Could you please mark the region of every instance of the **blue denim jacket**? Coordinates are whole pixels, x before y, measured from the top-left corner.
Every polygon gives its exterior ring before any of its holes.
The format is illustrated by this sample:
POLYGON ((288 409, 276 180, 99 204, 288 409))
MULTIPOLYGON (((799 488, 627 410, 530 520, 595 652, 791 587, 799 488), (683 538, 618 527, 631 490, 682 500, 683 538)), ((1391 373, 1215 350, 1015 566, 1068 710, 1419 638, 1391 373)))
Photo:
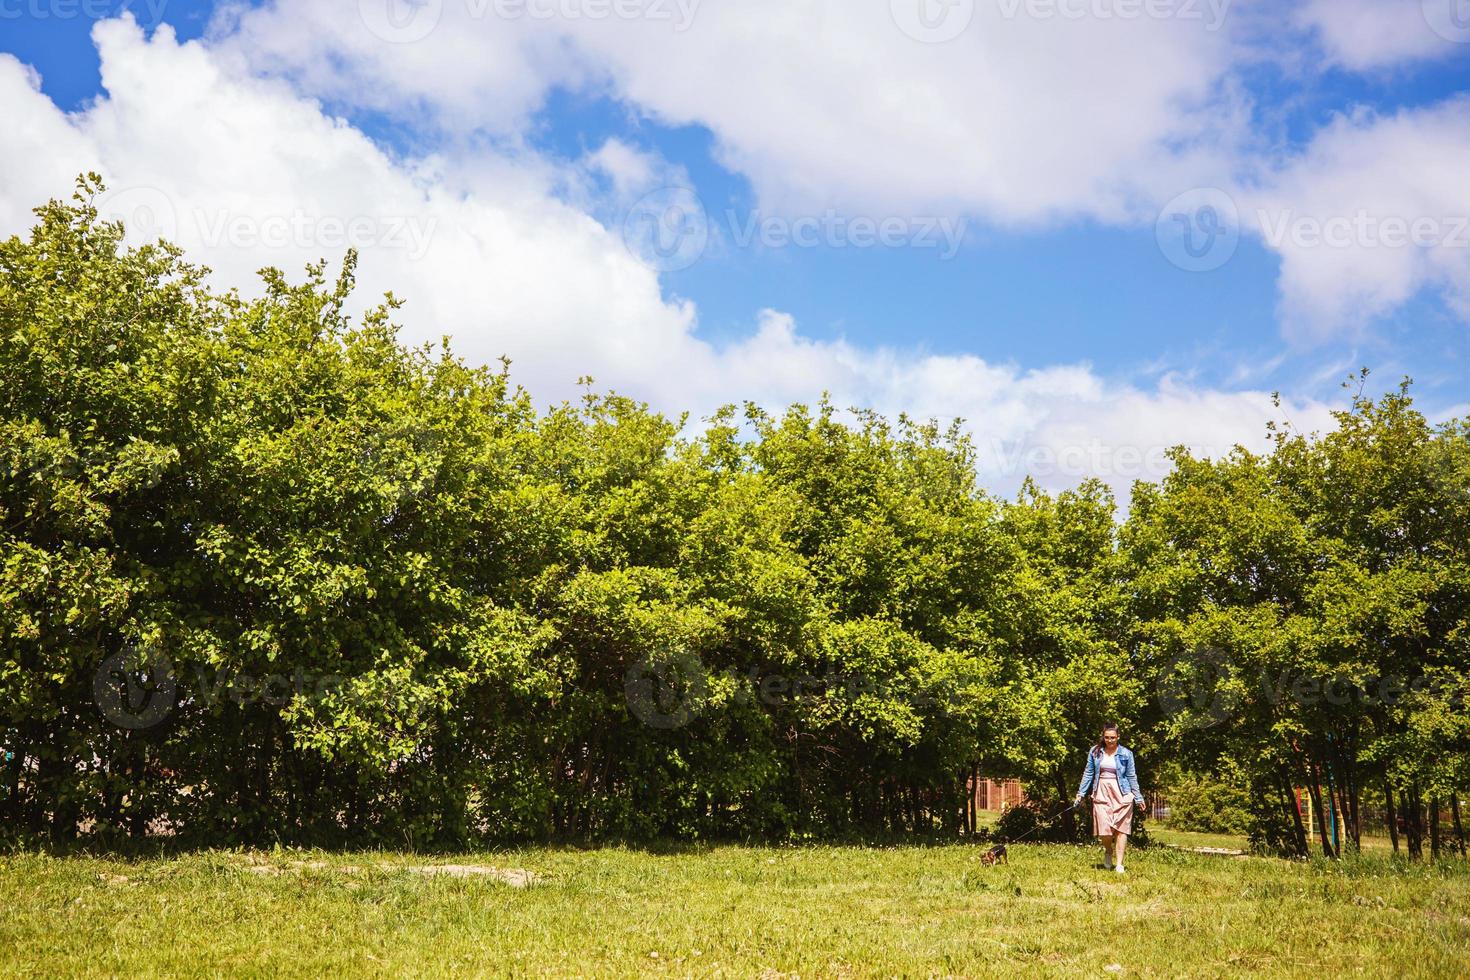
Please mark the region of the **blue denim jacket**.
MULTIPOLYGON (((1136 801, 1144 801, 1137 775, 1134 757, 1130 750, 1120 744, 1116 751, 1117 777, 1120 788, 1126 796, 1130 791, 1136 801)), ((1087 762, 1076 797, 1080 799, 1094 790, 1100 775, 1100 759, 1103 751, 1095 746, 1089 751, 1087 762)))

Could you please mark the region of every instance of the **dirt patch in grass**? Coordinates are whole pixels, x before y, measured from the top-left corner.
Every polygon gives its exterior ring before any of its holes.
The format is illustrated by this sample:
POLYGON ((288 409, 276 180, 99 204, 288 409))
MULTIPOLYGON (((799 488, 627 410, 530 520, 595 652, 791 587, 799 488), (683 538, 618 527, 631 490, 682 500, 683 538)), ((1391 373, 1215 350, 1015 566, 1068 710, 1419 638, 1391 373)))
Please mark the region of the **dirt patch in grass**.
POLYGON ((428 875, 441 875, 457 878, 464 878, 486 876, 498 879, 513 887, 525 887, 538 880, 534 873, 525 869, 505 869, 485 865, 465 864, 433 865, 411 866, 404 869, 414 873, 428 875))
POLYGON ((1251 856, 1246 851, 1234 848, 1214 847, 1187 847, 1175 845, 1166 845, 1178 850, 1199 854, 1242 858, 1251 856))

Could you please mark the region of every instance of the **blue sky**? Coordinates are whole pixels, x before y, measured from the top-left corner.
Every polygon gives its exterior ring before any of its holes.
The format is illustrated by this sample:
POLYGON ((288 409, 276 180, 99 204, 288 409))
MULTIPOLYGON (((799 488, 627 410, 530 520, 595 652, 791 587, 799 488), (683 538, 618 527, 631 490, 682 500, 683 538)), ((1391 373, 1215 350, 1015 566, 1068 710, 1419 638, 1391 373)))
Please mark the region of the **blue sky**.
MULTIPOLYGON (((1361 364, 1376 369, 1376 385, 1414 376, 1431 412, 1456 411, 1470 401, 1466 242, 1458 241, 1459 215, 1470 215, 1470 37, 1433 24, 1435 0, 1235 3, 1217 31, 1174 18, 1122 24, 1111 5, 1121 0, 1075 0, 1076 17, 1049 20, 1023 1, 959 0, 965 31, 936 44, 904 35, 905 3, 792 0, 749 22, 723 0, 695 3, 687 32, 656 23, 665 10, 649 5, 638 24, 598 20, 564 0, 547 17, 498 20, 468 0, 363 0, 347 13, 288 3, 233 5, 227 17, 205 0, 134 4, 138 26, 78 15, 67 0, 0 3, 0 49, 39 74, 42 101, 10 96, 63 138, 3 148, 28 170, 9 175, 8 233, 22 220, 22 188, 63 194, 80 161, 166 202, 172 216, 201 213, 212 171, 157 135, 182 114, 200 112, 194 131, 233 162, 247 147, 317 146, 310 159, 360 157, 460 263, 466 247, 484 250, 480 302, 422 301, 442 276, 388 254, 367 287, 393 287, 419 315, 409 337, 451 334, 488 359, 500 346, 527 366, 527 383, 553 397, 582 372, 674 410, 744 397, 781 402, 832 391, 892 411, 991 418, 1003 444, 1058 446, 1170 439, 1217 449, 1236 427, 1259 430, 1267 393, 1281 389, 1306 419, 1341 402, 1337 381, 1361 364), (1226 186, 1243 230, 1233 256, 1211 271, 1185 271, 1171 262, 1155 219, 1181 191, 1226 186), (622 268, 635 255, 623 220, 657 187, 685 188, 702 205, 709 242, 695 262, 673 268, 622 268), (1434 222, 1430 245, 1269 243, 1252 215, 1434 222), (809 223, 824 243, 811 247, 740 245, 741 225, 809 223), (852 218, 897 219, 903 244, 871 248, 831 240, 852 218), (965 230, 955 254, 921 239, 930 221, 965 230), (383 38, 381 7, 429 33, 383 38), (248 135, 271 113, 306 128, 248 135), (786 29, 791 4, 814 5, 786 29)), ((268 222, 250 202, 270 198, 277 209, 347 217, 369 209, 342 199, 329 163, 290 191, 237 176, 214 191, 234 198, 232 217, 268 222)), ((260 257, 255 238, 205 241, 206 259, 233 285, 260 257)), ((280 147, 252 172, 288 171, 280 147)), ((358 180, 360 162, 341 163, 342 182, 358 180)))

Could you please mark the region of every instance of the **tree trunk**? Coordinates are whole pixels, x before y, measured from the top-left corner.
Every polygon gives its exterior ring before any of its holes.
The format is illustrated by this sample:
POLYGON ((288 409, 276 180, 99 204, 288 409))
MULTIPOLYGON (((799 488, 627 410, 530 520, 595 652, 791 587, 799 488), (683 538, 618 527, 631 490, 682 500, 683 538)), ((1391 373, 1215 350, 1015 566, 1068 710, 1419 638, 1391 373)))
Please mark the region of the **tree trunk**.
POLYGON ((1353 841, 1355 849, 1361 850, 1362 825, 1361 820, 1361 803, 1362 789, 1356 751, 1357 733, 1355 729, 1353 740, 1349 743, 1352 749, 1351 756, 1345 760, 1345 774, 1348 790, 1348 804, 1351 823, 1353 841))
POLYGON ((1332 838, 1326 822, 1326 815, 1317 767, 1311 759, 1307 759, 1308 770, 1306 783, 1306 787, 1311 798, 1318 831, 1321 838, 1324 855, 1330 858, 1336 858, 1333 848, 1332 838))
MULTIPOLYGON (((1077 837, 1076 828, 1076 811, 1069 811, 1064 814, 1061 821, 1067 841, 1075 841, 1077 837)), ((1064 805, 1069 793, 1069 789, 1067 784, 1068 778, 1066 771, 1058 769, 1055 774, 1055 779, 1059 802, 1064 805)))
POLYGON ((1384 784, 1384 789, 1386 805, 1386 815, 1389 832, 1394 852, 1399 853, 1400 845, 1394 801, 1393 789, 1385 777, 1384 784))
POLYGON ((1355 750, 1355 731, 1350 731, 1345 735, 1341 735, 1332 739, 1332 761, 1330 778, 1335 790, 1337 817, 1336 824, 1341 826, 1340 838, 1346 838, 1352 845, 1355 851, 1361 848, 1361 831, 1358 819, 1358 803, 1359 789, 1357 784, 1355 750))
POLYGON ((1351 777, 1348 802, 1350 809, 1352 838, 1355 850, 1361 850, 1362 827, 1361 816, 1361 802, 1362 788, 1358 780, 1356 772, 1351 777))
POLYGON ((1451 809, 1458 850, 1462 858, 1467 857, 1465 837, 1461 820, 1458 794, 1451 794, 1451 809))
POLYGON ((134 764, 131 770, 131 782, 130 793, 133 805, 130 815, 129 835, 136 840, 146 838, 148 831, 148 826, 153 815, 150 803, 147 743, 140 741, 134 756, 134 764))
POLYGON ((1431 857, 1435 860, 1439 859, 1441 851, 1440 821, 1439 816, 1440 802, 1437 796, 1430 797, 1429 810, 1430 838, 1431 842, 1431 857))
POLYGON ((49 817, 49 836, 54 843, 65 843, 75 839, 78 819, 77 802, 74 796, 76 770, 62 754, 54 741, 48 756, 43 756, 43 768, 38 776, 40 806, 37 813, 45 820, 45 808, 48 802, 52 808, 49 817))
POLYGON ((6 825, 15 826, 20 824, 22 802, 20 796, 19 779, 26 757, 26 749, 22 744, 14 748, 13 757, 6 766, 4 784, 4 795, 0 802, 0 812, 6 825))
POLYGON ((1291 781, 1287 772, 1278 773, 1278 785, 1281 792, 1284 805, 1290 814, 1293 834, 1294 855, 1300 857, 1306 857, 1309 852, 1306 830, 1298 801, 1291 785, 1291 781))
POLYGON ((1341 804, 1341 788, 1330 767, 1326 767, 1327 785, 1327 799, 1332 810, 1333 819, 1331 825, 1334 849, 1339 857, 1342 853, 1343 821, 1343 808, 1341 804))
POLYGON ((978 832, 978 802, 976 796, 978 789, 978 765, 972 765, 970 776, 969 807, 969 833, 973 836, 978 832))
POLYGON ((1417 781, 1411 781, 1406 796, 1405 828, 1408 839, 1408 853, 1413 860, 1423 859, 1423 830, 1421 801, 1417 781))

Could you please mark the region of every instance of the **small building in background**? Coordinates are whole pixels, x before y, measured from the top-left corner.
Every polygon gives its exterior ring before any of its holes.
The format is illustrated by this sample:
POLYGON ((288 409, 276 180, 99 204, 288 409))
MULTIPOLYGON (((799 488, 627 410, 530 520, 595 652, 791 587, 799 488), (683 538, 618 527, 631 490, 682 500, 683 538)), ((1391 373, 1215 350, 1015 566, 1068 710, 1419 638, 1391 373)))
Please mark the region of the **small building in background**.
POLYGON ((976 811, 1000 811, 1008 807, 1018 806, 1022 801, 1024 796, 1022 784, 1016 779, 996 780, 981 777, 970 780, 976 811))

